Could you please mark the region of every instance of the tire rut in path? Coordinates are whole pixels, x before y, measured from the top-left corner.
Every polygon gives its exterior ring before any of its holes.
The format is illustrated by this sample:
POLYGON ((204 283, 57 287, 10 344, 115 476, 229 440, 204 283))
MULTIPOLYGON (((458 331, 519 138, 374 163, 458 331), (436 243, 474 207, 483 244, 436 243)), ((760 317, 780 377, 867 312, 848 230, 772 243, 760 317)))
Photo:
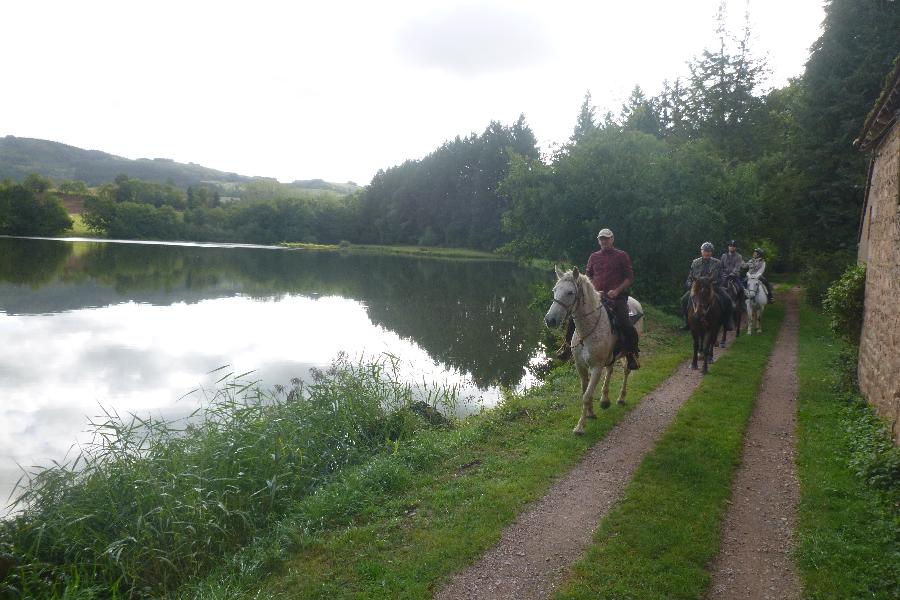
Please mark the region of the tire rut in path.
POLYGON ((799 493, 795 464, 796 399, 798 388, 796 371, 799 323, 797 289, 785 296, 786 314, 764 377, 756 404, 745 433, 742 461, 733 479, 731 503, 722 526, 722 543, 719 553, 710 566, 712 581, 708 595, 709 599, 770 599, 787 600, 800 598, 800 585, 791 556, 799 493))
POLYGON ((458 574, 435 597, 440 600, 463 599, 519 600, 547 598, 563 579, 570 565, 582 557, 592 540, 594 532, 600 521, 620 498, 638 465, 660 438, 684 403, 701 383, 702 375, 691 369, 689 361, 684 363, 667 379, 648 395, 613 428, 591 448, 581 462, 554 484, 547 494, 519 516, 517 520, 505 529, 498 544, 473 565, 458 574))

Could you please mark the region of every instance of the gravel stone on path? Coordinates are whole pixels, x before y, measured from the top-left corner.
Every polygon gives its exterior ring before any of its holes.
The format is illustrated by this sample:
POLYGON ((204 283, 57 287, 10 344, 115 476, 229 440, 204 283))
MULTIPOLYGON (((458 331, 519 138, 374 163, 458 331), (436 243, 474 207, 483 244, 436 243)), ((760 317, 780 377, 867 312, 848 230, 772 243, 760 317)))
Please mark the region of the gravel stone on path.
POLYGON ((801 586, 791 556, 799 493, 795 462, 796 401, 798 386, 796 371, 799 321, 798 312, 798 293, 795 288, 785 298, 786 314, 764 377, 756 404, 746 432, 742 460, 733 480, 731 501, 722 529, 722 544, 720 552, 710 565, 712 580, 708 599, 768 599, 789 600, 799 598, 801 586))
POLYGON ((563 580, 570 565, 582 557, 592 540, 594 531, 601 520, 621 497, 636 468, 660 438, 684 403, 698 387, 702 377, 697 370, 692 372, 689 361, 682 364, 675 373, 649 394, 602 439, 593 446, 582 461, 554 485, 545 496, 520 515, 516 521, 505 529, 498 544, 476 563, 458 574, 435 597, 440 600, 461 599, 522 600, 547 598, 563 580))

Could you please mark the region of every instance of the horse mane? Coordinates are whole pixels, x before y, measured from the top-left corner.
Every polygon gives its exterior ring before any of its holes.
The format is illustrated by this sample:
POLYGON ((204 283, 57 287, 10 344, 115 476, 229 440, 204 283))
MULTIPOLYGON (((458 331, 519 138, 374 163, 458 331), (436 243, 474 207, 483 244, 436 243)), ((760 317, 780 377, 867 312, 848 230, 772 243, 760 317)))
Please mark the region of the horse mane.
MULTIPOLYGON (((584 298, 590 298, 594 299, 599 298, 600 294, 595 289, 590 279, 584 274, 573 270, 571 272, 575 285, 580 288, 581 293, 584 298)), ((596 305, 596 301, 592 304, 596 305)))

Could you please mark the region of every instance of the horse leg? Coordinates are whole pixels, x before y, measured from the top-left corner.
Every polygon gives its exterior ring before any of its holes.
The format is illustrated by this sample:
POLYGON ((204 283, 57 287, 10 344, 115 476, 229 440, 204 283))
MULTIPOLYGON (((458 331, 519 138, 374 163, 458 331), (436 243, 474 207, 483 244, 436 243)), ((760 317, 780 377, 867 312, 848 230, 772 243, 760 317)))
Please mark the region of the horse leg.
POLYGON ((592 406, 593 394, 599 379, 601 369, 598 367, 592 367, 590 370, 590 378, 587 387, 582 397, 582 402, 583 406, 581 416, 576 426, 573 431, 574 434, 579 435, 583 434, 586 420, 593 411, 592 406))
POLYGON ((722 337, 720 343, 719 341, 719 346, 723 348, 724 348, 726 344, 727 333, 727 329, 723 324, 722 329, 722 337))
POLYGON ((609 397, 609 387, 611 380, 611 376, 613 369, 612 365, 605 368, 605 374, 601 394, 601 400, 600 407, 603 409, 608 409, 611 403, 609 397))
POLYGON ((765 304, 759 306, 758 312, 756 318, 756 325, 757 333, 762 333, 762 328, 761 324, 763 312, 764 312, 765 304))
POLYGON ((752 328, 754 317, 754 311, 751 300, 748 299, 746 302, 746 305, 748 317, 747 327, 748 325, 747 334, 748 336, 752 335, 752 328))
POLYGON ((701 372, 704 375, 708 373, 708 369, 709 355, 710 351, 709 344, 707 336, 704 337, 701 343, 701 348, 703 355, 703 364, 701 372))
POLYGON ((741 333, 741 327, 742 311, 737 308, 742 305, 740 304, 737 306, 734 314, 735 326, 735 338, 740 337, 741 333))
POLYGON ((576 368, 580 377, 582 394, 586 391, 588 385, 589 377, 589 371, 587 365, 580 364, 576 359, 576 368))
POLYGON ((628 379, 630 372, 628 368, 626 363, 624 367, 624 374, 622 387, 619 395, 617 399, 617 404, 621 406, 625 406, 625 400, 627 392, 627 387, 628 379))
POLYGON ((695 332, 693 335, 693 350, 692 363, 691 368, 694 370, 698 369, 698 357, 699 341, 698 336, 695 332))

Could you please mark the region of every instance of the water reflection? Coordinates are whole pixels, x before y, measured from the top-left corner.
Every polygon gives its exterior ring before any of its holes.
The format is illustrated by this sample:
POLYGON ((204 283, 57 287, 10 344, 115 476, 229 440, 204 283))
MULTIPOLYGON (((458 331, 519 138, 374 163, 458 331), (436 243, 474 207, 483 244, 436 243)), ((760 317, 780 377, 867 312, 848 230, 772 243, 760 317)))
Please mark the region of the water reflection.
POLYGON ((84 427, 86 415, 98 414, 100 405, 124 412, 182 415, 192 411, 197 398, 177 399, 195 387, 214 382, 207 372, 227 363, 237 372, 250 371, 268 387, 307 375, 310 368, 324 366, 341 350, 353 356, 372 356, 385 352, 398 357, 409 379, 459 384, 467 395, 486 394, 489 401, 497 396, 497 385, 519 385, 539 342, 540 316, 529 312, 530 288, 542 276, 506 263, 479 263, 261 249, 169 246, 0 239, 0 376, 6 397, 0 407, 0 494, 5 496, 18 472, 13 460, 28 464, 62 456, 84 427))

